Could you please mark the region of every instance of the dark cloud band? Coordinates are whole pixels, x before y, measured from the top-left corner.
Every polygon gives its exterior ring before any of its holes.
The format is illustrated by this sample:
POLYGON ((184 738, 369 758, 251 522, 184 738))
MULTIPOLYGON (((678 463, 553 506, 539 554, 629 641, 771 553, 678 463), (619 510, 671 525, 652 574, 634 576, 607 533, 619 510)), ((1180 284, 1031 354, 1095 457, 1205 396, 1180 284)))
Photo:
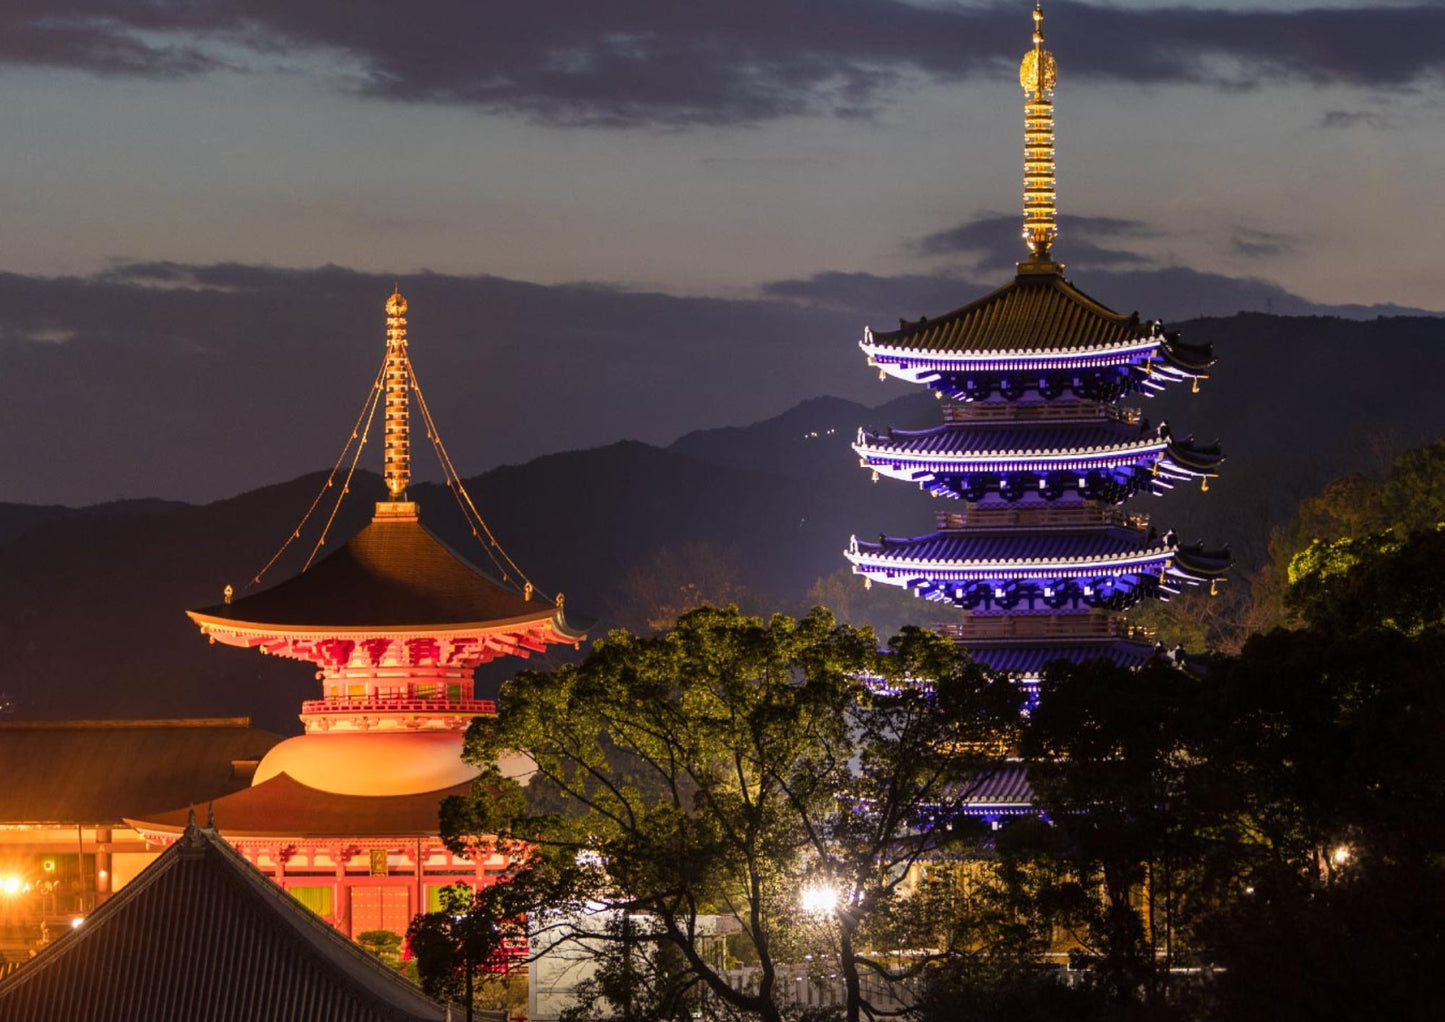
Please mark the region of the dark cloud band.
MULTIPOLYGON (((896 0, 732 0, 726 3, 679 3, 673 0, 544 0, 523 4, 483 4, 470 0, 421 0, 404 6, 373 0, 337 4, 268 0, 18 0, 0 9, 0 63, 78 68, 101 74, 192 75, 229 63, 220 54, 328 53, 359 67, 365 93, 394 100, 451 104, 565 124, 652 126, 752 123, 797 114, 867 115, 907 76, 956 79, 1004 64, 1026 43, 1027 21, 1019 3, 948 6, 896 0)), ((1179 81, 1247 88, 1284 80, 1382 87, 1407 85, 1445 69, 1445 9, 1435 5, 1284 11, 1210 10, 1182 6, 1148 10, 1059 2, 1048 5, 1052 44, 1069 76, 1144 83, 1179 81)))

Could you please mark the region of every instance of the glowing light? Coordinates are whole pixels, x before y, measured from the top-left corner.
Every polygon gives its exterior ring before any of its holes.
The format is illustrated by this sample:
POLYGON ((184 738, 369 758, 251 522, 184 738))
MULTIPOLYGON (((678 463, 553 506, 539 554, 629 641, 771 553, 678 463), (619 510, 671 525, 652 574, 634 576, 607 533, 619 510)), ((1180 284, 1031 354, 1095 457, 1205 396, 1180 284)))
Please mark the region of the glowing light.
POLYGON ((823 916, 833 914, 837 909, 841 899, 837 889, 829 884, 815 883, 804 887, 800 893, 799 900, 800 907, 805 913, 823 916))
POLYGON ((84 921, 83 917, 74 917, 71 921, 71 925, 72 929, 76 929, 80 928, 84 921))
POLYGON ((7 896, 14 896, 20 893, 22 888, 22 882, 20 878, 16 876, 8 876, 0 881, 0 892, 7 896))
POLYGON ((384 372, 385 390, 384 434, 384 478, 393 502, 403 500, 410 476, 410 447, 408 390, 411 385, 409 360, 407 356, 406 315, 408 305, 398 288, 386 303, 387 321, 387 352, 384 372))
POLYGON ((1025 54, 1020 66, 1019 81, 1025 92, 1024 207, 1023 236, 1035 257, 1046 258, 1057 233, 1055 202, 1055 164, 1052 95, 1057 83, 1057 64, 1053 55, 1043 48, 1042 11, 1037 5, 1034 12, 1035 30, 1033 36, 1034 48, 1025 54))
POLYGON ((1332 850, 1331 859, 1336 866, 1342 866, 1348 863, 1352 856, 1351 849, 1345 845, 1341 845, 1332 850))

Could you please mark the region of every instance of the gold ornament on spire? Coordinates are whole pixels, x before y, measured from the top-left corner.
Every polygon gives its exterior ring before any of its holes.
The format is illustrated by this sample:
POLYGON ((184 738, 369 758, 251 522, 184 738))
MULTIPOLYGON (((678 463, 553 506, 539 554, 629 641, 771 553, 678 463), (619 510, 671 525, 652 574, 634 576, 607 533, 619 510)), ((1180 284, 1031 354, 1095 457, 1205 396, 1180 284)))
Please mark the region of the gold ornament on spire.
POLYGON ((1042 13, 1041 4, 1036 4, 1034 13, 1033 49, 1025 54, 1020 66, 1020 83, 1025 92, 1025 115, 1023 237, 1036 261, 1047 261, 1051 247, 1057 235, 1054 129, 1052 98, 1057 81, 1057 64, 1053 54, 1043 48, 1042 13))
POLYGON ((403 501, 410 477, 409 392, 410 384, 410 367, 407 349, 406 324, 407 300, 399 293, 399 285, 386 303, 387 321, 387 351, 384 373, 384 480, 393 501, 403 501))

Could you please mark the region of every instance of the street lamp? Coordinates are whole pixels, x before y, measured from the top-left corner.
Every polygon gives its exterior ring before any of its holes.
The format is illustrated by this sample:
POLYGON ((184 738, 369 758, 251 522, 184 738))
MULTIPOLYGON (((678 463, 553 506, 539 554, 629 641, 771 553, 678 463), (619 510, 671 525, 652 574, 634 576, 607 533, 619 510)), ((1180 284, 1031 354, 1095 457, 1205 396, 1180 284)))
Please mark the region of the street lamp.
POLYGON ((800 907, 806 914, 824 916, 835 914, 840 902, 840 894, 837 888, 825 883, 813 883, 804 887, 800 893, 799 900, 800 907))

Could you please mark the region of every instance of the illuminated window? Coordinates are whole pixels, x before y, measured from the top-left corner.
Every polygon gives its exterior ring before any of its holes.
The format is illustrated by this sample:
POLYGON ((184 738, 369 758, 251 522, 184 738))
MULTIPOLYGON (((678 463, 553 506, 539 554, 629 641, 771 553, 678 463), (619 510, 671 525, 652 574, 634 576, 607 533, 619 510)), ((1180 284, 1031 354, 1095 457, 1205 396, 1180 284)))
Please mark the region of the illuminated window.
POLYGON ((294 886, 289 888, 289 893, 304 906, 319 916, 328 917, 333 916, 333 888, 330 884, 323 886, 294 886))

